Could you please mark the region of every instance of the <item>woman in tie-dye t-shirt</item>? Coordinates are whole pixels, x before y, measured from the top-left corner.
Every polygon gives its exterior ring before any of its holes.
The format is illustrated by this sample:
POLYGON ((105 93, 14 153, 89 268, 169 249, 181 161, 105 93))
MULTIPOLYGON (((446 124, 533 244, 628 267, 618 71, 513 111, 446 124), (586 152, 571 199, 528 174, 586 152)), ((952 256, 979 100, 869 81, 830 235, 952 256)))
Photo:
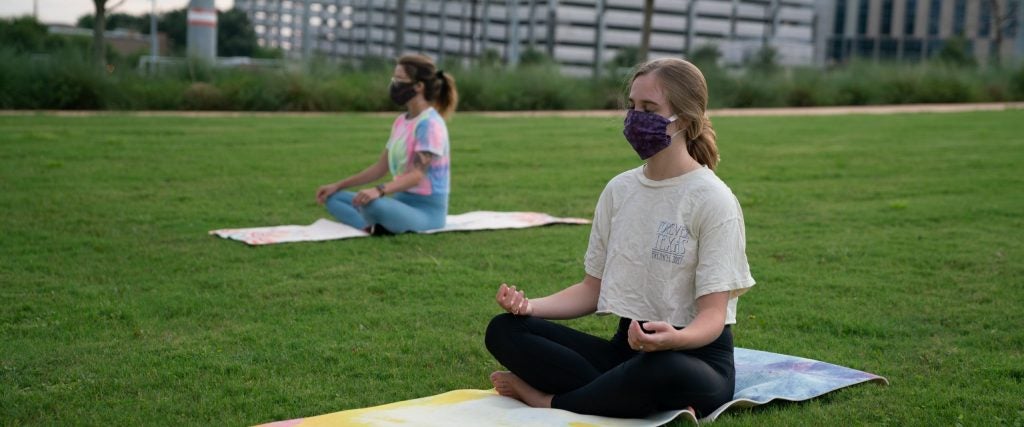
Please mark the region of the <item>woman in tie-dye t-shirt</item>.
POLYGON ((375 234, 386 234, 442 228, 445 224, 450 186, 449 138, 445 121, 455 110, 458 99, 454 78, 436 67, 429 58, 421 55, 407 55, 398 59, 389 89, 391 99, 397 104, 405 106, 408 111, 395 119, 385 148, 378 161, 361 172, 336 182, 318 187, 316 197, 338 221, 375 234), (372 183, 390 173, 394 179, 356 192, 340 190, 372 183))

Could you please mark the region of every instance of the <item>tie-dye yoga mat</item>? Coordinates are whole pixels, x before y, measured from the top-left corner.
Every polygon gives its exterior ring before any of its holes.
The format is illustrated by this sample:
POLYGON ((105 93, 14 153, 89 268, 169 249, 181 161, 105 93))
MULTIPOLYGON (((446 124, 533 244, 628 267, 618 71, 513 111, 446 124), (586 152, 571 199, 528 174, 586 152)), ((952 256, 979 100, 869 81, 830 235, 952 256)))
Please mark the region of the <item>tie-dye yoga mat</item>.
MULTIPOLYGON (((240 241, 250 245, 264 245, 297 242, 335 240, 370 236, 366 232, 341 223, 326 219, 320 219, 309 225, 288 225, 265 227, 211 230, 209 234, 228 239, 240 241)), ((555 224, 589 224, 591 220, 580 218, 562 218, 535 212, 508 212, 474 211, 467 213, 447 216, 445 228, 425 231, 420 234, 431 234, 445 232, 527 228, 555 224)))
MULTIPOLYGON (((662 412, 642 419, 621 419, 576 414, 564 410, 531 408, 515 399, 499 396, 492 390, 456 390, 438 395, 368 408, 343 411, 323 415, 264 424, 268 427, 361 426, 387 427, 400 426, 446 427, 451 426, 535 426, 539 427, 560 426, 573 427, 596 426, 623 427, 657 427, 680 417, 694 423, 698 422, 694 412, 687 410, 662 412)), ((735 348, 735 358, 737 379, 734 399, 698 421, 702 423, 712 421, 729 408, 745 408, 764 404, 773 400, 801 401, 813 398, 835 390, 864 382, 889 383, 884 377, 824 362, 793 356, 740 348, 735 348)))

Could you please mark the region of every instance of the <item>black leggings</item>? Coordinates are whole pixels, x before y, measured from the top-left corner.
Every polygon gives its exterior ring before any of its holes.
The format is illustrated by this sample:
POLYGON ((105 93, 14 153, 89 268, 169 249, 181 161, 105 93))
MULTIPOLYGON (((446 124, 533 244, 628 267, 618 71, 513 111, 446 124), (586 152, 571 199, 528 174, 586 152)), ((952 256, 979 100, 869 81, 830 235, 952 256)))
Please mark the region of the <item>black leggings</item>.
POLYGON ((693 408, 701 418, 733 398, 735 383, 732 334, 728 325, 716 340, 699 349, 642 353, 630 349, 627 342, 629 319, 621 318, 616 334, 610 341, 580 332, 560 324, 537 318, 504 313, 493 318, 487 328, 485 343, 488 349, 500 363, 536 389, 553 395, 552 407, 583 414, 628 418, 644 417, 659 411, 693 408))

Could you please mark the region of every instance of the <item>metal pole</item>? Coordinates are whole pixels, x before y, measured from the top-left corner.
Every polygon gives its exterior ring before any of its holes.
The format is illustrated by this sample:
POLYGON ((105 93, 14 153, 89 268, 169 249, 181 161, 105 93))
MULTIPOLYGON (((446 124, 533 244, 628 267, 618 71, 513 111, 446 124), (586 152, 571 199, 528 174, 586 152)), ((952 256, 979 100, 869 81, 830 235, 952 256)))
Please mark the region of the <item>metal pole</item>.
POLYGON ((534 50, 536 43, 535 20, 536 18, 537 0, 529 0, 528 28, 528 45, 530 50, 534 50))
POLYGON ((549 58, 554 59, 555 51, 555 41, 557 22, 557 14, 558 0, 548 0, 548 9, 546 27, 547 27, 546 42, 546 48, 549 58))
POLYGON ((696 35, 695 27, 694 26, 696 11, 696 6, 697 0, 690 0, 687 12, 687 36, 685 44, 685 49, 687 54, 691 53, 693 46, 693 40, 696 35))
POLYGON ((490 7, 490 0, 483 0, 484 4, 482 14, 482 32, 480 44, 480 50, 481 54, 487 51, 487 45, 489 37, 490 7))
POLYGON ((394 48, 394 57, 398 57, 402 55, 405 47, 405 24, 407 4, 407 0, 397 0, 394 31, 395 31, 394 48))
POLYGON ((596 9, 597 14, 596 18, 594 50, 593 65, 593 77, 596 78, 600 77, 603 59, 604 49, 605 10, 606 6, 606 0, 597 0, 596 9))
POLYGON ((156 59, 158 55, 159 45, 157 35, 156 5, 156 0, 152 0, 151 14, 150 25, 150 31, 151 35, 150 39, 151 43, 151 66, 155 66, 156 59))
POLYGON ((303 59, 307 61, 311 60, 312 47, 311 42, 310 27, 309 23, 310 19, 310 7, 309 0, 303 0, 303 21, 301 26, 302 32, 302 49, 303 59))
POLYGON ((518 6, 519 0, 508 0, 510 6, 506 8, 507 13, 511 15, 507 34, 509 39, 507 41, 508 45, 507 52, 508 56, 507 60, 510 67, 514 67, 518 65, 519 61, 519 25, 518 6))
POLYGON ((440 14, 440 19, 438 29, 439 46, 438 62, 443 64, 445 56, 445 41, 447 34, 446 28, 448 15, 447 14, 447 0, 441 0, 440 3, 441 7, 440 14))

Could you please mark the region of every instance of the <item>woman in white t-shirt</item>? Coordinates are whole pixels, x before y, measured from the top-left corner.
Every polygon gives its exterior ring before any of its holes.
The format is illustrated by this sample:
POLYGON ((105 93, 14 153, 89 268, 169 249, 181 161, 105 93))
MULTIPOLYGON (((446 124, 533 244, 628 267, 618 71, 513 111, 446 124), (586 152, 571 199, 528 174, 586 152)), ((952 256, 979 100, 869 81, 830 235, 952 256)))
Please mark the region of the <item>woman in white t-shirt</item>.
POLYGON ((718 162, 715 133, 706 114, 708 94, 705 78, 696 67, 682 59, 653 59, 637 68, 631 80, 624 136, 646 164, 616 176, 608 184, 597 202, 582 281, 548 297, 529 299, 516 286, 500 285, 495 299, 507 313, 496 316, 487 327, 486 347, 509 371, 494 372, 490 378, 498 393, 521 400, 532 407, 552 407, 580 413, 618 417, 643 417, 658 411, 693 408, 700 418, 734 397, 735 376, 731 327, 736 321, 737 298, 754 284, 745 255, 745 233, 741 207, 732 192, 713 172, 718 162), (544 319, 571 319, 594 313, 620 316, 618 331, 610 340, 592 336, 544 319))

